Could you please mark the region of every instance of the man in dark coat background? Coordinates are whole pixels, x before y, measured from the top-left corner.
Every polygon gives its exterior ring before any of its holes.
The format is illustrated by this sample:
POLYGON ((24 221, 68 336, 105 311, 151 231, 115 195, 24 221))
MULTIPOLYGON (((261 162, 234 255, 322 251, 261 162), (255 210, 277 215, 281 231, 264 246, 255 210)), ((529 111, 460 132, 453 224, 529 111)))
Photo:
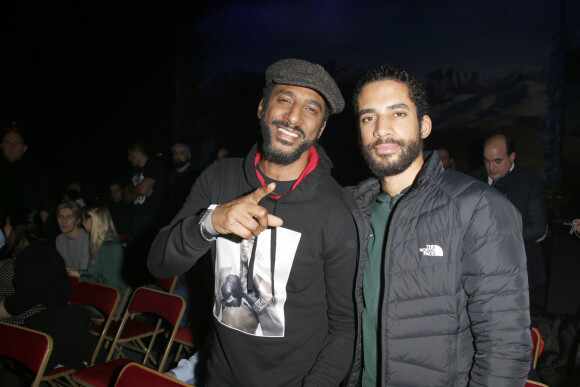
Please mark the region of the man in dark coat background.
POLYGON ((546 237, 548 221, 544 182, 541 178, 531 171, 521 167, 515 163, 516 155, 514 141, 505 135, 497 134, 490 137, 485 141, 483 150, 484 162, 484 167, 471 171, 470 175, 491 185, 503 194, 518 210, 521 214, 523 223, 523 236, 527 261, 529 288, 530 286, 530 303, 542 306, 545 304, 545 285, 547 281, 546 271, 540 242, 546 237))

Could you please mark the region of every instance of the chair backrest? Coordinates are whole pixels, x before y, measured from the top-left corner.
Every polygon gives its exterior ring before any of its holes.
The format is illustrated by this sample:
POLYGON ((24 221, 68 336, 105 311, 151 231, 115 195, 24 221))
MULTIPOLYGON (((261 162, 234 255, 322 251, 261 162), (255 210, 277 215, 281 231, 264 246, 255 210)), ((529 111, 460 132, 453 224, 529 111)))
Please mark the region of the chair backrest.
POLYGON ((31 329, 0 322, 0 354, 16 360, 25 366, 36 375, 32 387, 38 386, 43 375, 53 347, 52 339, 48 334, 31 329))
POLYGON ((137 363, 130 363, 123 368, 119 375, 115 384, 115 387, 153 386, 162 387, 189 386, 189 385, 178 380, 170 377, 137 363))
POLYGON ((99 339, 91 360, 91 366, 95 362, 99 352, 105 339, 106 333, 113 319, 115 311, 120 299, 120 292, 116 288, 87 281, 81 281, 73 290, 69 302, 72 304, 85 304, 90 305, 98 309, 105 317, 102 326, 101 334, 99 335, 99 339))
MULTIPOLYGON (((114 348, 115 348, 128 319, 140 314, 145 313, 153 314, 163 319, 172 327, 162 359, 159 363, 158 370, 162 370, 165 364, 185 310, 185 301, 181 296, 144 287, 139 287, 133 294, 115 337, 109 355, 109 359, 112 354, 114 348)), ((157 324, 159 328, 160 322, 157 324)))
POLYGON ((178 276, 173 276, 173 277, 161 279, 156 279, 151 283, 159 287, 163 290, 167 292, 172 293, 174 289, 177 282, 178 276))
POLYGON ((183 314, 181 307, 185 302, 182 297, 168 293, 144 287, 136 289, 127 308, 127 314, 144 313, 151 313, 164 318, 171 326, 179 325, 183 314))
POLYGON ((533 354, 532 365, 535 370, 538 359, 542 352, 544 348, 545 343, 542 337, 538 328, 532 328, 531 333, 533 345, 533 354))
POLYGON ((70 276, 69 275, 69 279, 71 283, 71 289, 74 290, 75 288, 80 282, 79 278, 74 277, 70 276))
POLYGON ((540 382, 530 381, 532 380, 527 380, 525 386, 526 387, 548 387, 547 385, 540 382))

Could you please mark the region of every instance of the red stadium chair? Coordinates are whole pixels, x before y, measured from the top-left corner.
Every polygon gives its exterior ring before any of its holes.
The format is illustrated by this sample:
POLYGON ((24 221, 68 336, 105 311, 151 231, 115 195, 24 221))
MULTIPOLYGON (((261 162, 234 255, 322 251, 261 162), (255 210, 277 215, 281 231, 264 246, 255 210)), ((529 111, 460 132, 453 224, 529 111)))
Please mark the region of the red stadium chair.
POLYGON ((111 348, 108 354, 106 362, 73 373, 73 380, 81 385, 96 387, 102 386, 107 387, 117 371, 133 360, 122 358, 124 347, 144 354, 143 365, 149 360, 156 363, 150 354, 158 335, 164 331, 161 325, 164 320, 171 328, 169 336, 161 360, 157 362, 157 371, 162 372, 175 337, 185 309, 185 301, 180 296, 147 288, 141 287, 136 290, 133 295, 122 320, 112 322, 109 328, 108 336, 116 330, 111 348), (145 313, 157 316, 158 322, 154 325, 146 321, 135 319, 145 313), (116 351, 118 357, 114 360, 110 360, 116 351))
POLYGON ((533 358, 532 363, 534 370, 536 367, 537 362, 544 348, 545 344, 545 343, 538 329, 536 328, 532 328, 531 335, 532 335, 533 349, 533 358))
POLYGON ((120 373, 115 384, 115 387, 124 387, 147 386, 166 387, 189 386, 189 385, 180 381, 146 367, 137 363, 130 363, 124 367, 120 373))
POLYGON ((36 387, 40 385, 41 379, 49 359, 53 347, 52 338, 46 334, 35 330, 0 322, 0 354, 16 360, 28 368, 35 376, 34 380, 31 386, 36 387))
MULTIPOLYGON (((93 306, 103 314, 104 318, 102 324, 94 327, 94 331, 100 337, 94 350, 90 365, 94 364, 105 339, 105 334, 109 327, 113 318, 114 312, 120 298, 120 292, 115 288, 87 281, 82 281, 73 289, 69 303, 72 304, 84 304, 93 306)), ((41 380, 53 385, 63 384, 70 385, 77 385, 72 381, 71 376, 76 370, 70 367, 66 366, 53 369, 45 373, 41 380)))

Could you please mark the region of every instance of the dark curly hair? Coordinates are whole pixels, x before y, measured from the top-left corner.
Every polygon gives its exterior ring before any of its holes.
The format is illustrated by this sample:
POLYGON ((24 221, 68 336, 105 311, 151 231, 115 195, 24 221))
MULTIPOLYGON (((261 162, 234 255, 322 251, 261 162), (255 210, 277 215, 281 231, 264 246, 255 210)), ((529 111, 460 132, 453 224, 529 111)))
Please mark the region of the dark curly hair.
POLYGON ((415 105, 417 109, 417 117, 420 123, 423 117, 423 116, 427 114, 429 106, 425 89, 419 80, 412 74, 402 69, 396 67, 384 65, 367 72, 357 84, 353 97, 353 109, 356 115, 358 112, 358 98, 362 89, 368 84, 379 81, 390 80, 403 83, 409 88, 409 97, 415 105))

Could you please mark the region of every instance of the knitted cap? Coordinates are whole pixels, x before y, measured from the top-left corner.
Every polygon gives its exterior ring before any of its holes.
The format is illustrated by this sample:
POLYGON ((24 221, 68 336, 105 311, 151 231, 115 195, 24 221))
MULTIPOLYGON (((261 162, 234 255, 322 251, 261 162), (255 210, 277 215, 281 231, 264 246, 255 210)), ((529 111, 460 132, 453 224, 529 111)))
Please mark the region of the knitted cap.
POLYGON ((176 147, 181 147, 185 148, 188 153, 191 153, 190 149, 188 145, 183 143, 175 143, 171 148, 171 152, 175 152, 174 151, 176 147))
POLYGON ((266 83, 271 83, 282 84, 306 87, 314 90, 321 94, 325 99, 328 105, 331 114, 336 114, 341 112, 344 108, 345 102, 339 88, 334 80, 321 65, 312 63, 298 59, 283 59, 274 63, 267 68, 265 73, 266 83))

